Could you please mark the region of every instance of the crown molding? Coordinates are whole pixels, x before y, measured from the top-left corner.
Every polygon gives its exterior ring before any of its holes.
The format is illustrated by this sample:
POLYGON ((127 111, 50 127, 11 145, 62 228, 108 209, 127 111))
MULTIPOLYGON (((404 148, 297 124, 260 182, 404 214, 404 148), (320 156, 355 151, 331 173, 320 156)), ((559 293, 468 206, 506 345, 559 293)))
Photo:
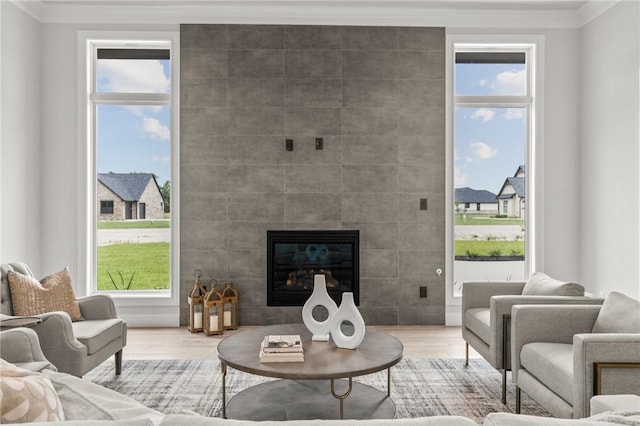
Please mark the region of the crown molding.
POLYGON ((141 0, 135 1, 87 2, 24 0, 11 0, 14 4, 39 21, 45 23, 103 24, 172 24, 191 23, 216 24, 336 25, 425 26, 442 26, 450 28, 578 28, 603 13, 620 0, 589 0, 580 6, 569 7, 573 0, 564 3, 567 7, 548 7, 549 3, 542 0, 530 0, 521 4, 511 0, 468 1, 464 0, 430 1, 383 1, 355 0, 347 1, 325 0, 310 1, 290 0, 244 0, 226 1, 208 0, 166 1, 141 0))
MULTIPOLYGON (((598 1, 594 0, 590 0, 581 6, 578 10, 578 16, 580 27, 585 25, 604 13, 612 7, 617 4, 623 0, 602 0, 598 1)), ((633 1, 638 1, 636 0, 630 0, 633 1)))

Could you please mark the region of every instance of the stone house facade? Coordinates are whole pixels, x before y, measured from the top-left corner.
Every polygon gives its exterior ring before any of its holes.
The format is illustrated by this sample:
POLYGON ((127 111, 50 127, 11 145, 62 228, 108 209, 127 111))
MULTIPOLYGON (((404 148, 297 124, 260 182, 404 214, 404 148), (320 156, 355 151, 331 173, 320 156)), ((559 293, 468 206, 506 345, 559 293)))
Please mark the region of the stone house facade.
POLYGON ((513 177, 508 177, 505 181, 498 195, 498 214, 510 217, 523 218, 525 217, 525 200, 526 196, 525 187, 525 165, 520 165, 513 177))
POLYGON ((123 220, 146 219, 164 219, 164 204, 161 192, 154 175, 150 173, 107 173, 98 175, 96 208, 98 220, 123 220))

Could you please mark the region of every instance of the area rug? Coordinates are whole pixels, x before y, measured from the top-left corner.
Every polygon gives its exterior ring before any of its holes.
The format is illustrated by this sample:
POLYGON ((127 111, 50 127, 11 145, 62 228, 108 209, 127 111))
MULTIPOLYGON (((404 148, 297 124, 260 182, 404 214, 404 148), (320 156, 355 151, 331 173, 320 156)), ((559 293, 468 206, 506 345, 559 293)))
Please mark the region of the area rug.
MULTIPOLYGON (((509 382, 508 405, 501 404, 501 374, 482 359, 471 359, 467 368, 462 359, 404 359, 392 369, 391 395, 396 405, 396 418, 444 415, 459 415, 468 417, 479 423, 491 412, 515 412, 515 398, 513 384, 509 382)), ((113 365, 106 363, 87 374, 84 378, 138 400, 146 406, 167 414, 190 410, 205 416, 221 416, 221 384, 220 363, 216 360, 135 360, 124 362, 122 375, 114 376, 113 365)), ((245 373, 229 368, 227 375, 227 398, 249 387, 270 379, 245 373)), ((387 384, 386 372, 360 377, 353 379, 385 391, 387 384)), ((522 413, 541 416, 551 415, 523 393, 522 413)))

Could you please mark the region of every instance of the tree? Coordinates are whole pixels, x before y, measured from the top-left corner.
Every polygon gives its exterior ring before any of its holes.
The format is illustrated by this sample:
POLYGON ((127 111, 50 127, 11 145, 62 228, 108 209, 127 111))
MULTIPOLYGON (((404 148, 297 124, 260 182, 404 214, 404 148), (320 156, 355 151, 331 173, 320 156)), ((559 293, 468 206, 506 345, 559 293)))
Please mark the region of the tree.
POLYGON ((170 181, 167 180, 160 189, 164 204, 164 212, 169 214, 170 210, 170 181))

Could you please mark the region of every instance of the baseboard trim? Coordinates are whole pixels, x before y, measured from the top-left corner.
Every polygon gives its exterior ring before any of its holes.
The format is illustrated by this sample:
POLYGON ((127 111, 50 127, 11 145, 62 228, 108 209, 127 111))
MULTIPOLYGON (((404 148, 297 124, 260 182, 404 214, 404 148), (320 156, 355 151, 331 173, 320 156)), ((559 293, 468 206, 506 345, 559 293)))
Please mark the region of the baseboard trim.
POLYGON ((445 321, 445 325, 450 326, 461 326, 461 305, 446 305, 445 321))

